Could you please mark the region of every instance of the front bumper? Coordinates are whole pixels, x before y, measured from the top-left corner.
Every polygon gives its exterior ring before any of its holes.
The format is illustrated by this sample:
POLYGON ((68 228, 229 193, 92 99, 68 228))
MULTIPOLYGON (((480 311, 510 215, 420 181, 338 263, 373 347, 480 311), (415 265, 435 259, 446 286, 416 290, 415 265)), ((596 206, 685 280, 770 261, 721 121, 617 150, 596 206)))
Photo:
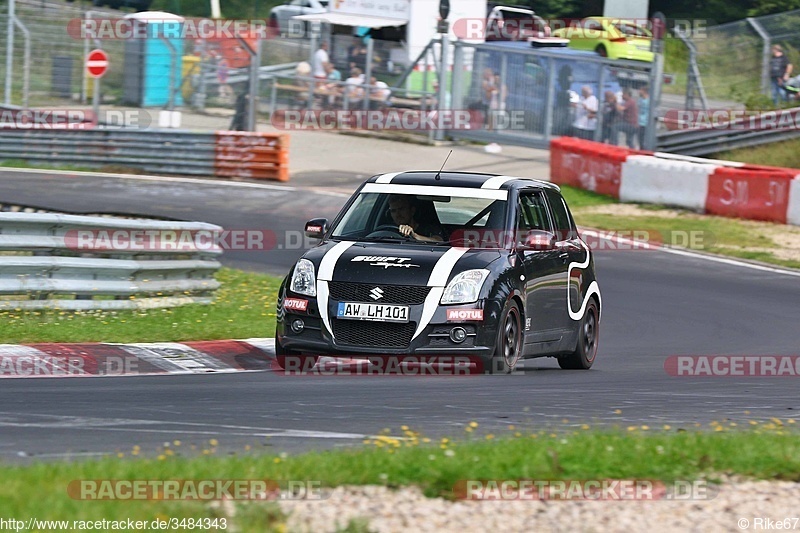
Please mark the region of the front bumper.
POLYGON ((429 323, 418 335, 414 336, 422 315, 423 305, 409 305, 409 322, 405 324, 336 319, 334 310, 338 307, 339 300, 330 300, 328 304, 331 332, 322 320, 316 299, 287 293, 281 295, 278 304, 276 336, 283 348, 308 354, 323 355, 369 357, 386 357, 402 355, 467 355, 487 357, 492 355, 497 337, 497 326, 502 310, 502 303, 494 300, 480 300, 476 303, 463 305, 438 305, 429 323), (483 320, 447 320, 447 309, 482 309, 483 320), (308 299, 306 310, 286 309, 282 302, 287 296, 291 298, 308 299), (462 327, 468 335, 463 342, 457 343, 450 338, 450 331, 456 327, 462 327), (291 325, 297 319, 304 321, 302 332, 293 331, 291 325))

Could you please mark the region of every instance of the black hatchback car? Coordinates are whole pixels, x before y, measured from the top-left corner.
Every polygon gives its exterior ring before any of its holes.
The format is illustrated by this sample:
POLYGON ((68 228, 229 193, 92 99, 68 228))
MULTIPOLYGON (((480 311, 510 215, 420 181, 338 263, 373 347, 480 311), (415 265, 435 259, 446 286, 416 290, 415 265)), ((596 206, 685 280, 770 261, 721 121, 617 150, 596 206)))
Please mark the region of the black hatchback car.
POLYGON ((367 180, 354 194, 331 224, 325 219, 310 220, 305 227, 306 235, 322 239, 294 265, 280 287, 277 306, 276 359, 283 369, 291 358, 309 369, 321 355, 373 358, 377 357, 467 355, 489 373, 509 373, 522 358, 555 356, 563 369, 589 369, 595 360, 602 303, 591 251, 582 240, 558 187, 548 182, 510 176, 457 172, 413 171, 378 175, 367 180))

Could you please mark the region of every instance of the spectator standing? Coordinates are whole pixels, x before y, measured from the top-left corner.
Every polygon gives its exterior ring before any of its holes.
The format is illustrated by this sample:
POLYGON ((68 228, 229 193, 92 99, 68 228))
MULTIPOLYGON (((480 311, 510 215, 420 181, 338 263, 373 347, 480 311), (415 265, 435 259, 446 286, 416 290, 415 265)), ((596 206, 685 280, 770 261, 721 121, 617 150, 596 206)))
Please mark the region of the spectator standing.
POLYGON ((573 131, 575 136, 582 139, 591 140, 594 138, 594 133, 597 127, 597 115, 599 104, 597 97, 593 95, 592 90, 588 85, 584 85, 581 89, 581 96, 579 102, 575 104, 575 120, 573 124, 573 131))
POLYGON ((327 78, 327 74, 325 70, 325 64, 330 62, 329 56, 327 51, 328 47, 327 43, 323 42, 315 53, 313 60, 313 75, 315 78, 323 80, 327 78))
POLYGON ((639 90, 638 113, 638 136, 639 148, 643 149, 645 145, 645 140, 649 119, 650 105, 649 90, 647 86, 642 86, 639 90))
POLYGON ((782 47, 777 44, 772 47, 772 56, 769 63, 773 102, 776 106, 780 106, 782 101, 787 100, 787 95, 785 87, 785 83, 790 77, 793 67, 783 52, 782 47))
POLYGON ((484 116, 484 125, 487 125, 491 130, 491 123, 489 119, 491 105, 493 96, 495 95, 495 91, 497 90, 495 74, 491 68, 488 67, 484 69, 481 84, 481 100, 480 109, 484 116))
POLYGON ((617 96, 613 91, 607 90, 604 94, 604 99, 602 109, 602 115, 603 119, 602 124, 602 129, 601 142, 616 143, 616 139, 613 136, 613 127, 616 125, 620 118, 618 110, 618 100, 617 96))
POLYGON ((612 136, 615 144, 619 145, 619 133, 625 133, 626 139, 626 143, 629 148, 635 148, 635 144, 634 140, 637 136, 639 126, 638 121, 638 108, 637 103, 632 94, 631 89, 626 87, 623 91, 622 104, 617 104, 617 110, 620 114, 620 119, 612 129, 612 136))

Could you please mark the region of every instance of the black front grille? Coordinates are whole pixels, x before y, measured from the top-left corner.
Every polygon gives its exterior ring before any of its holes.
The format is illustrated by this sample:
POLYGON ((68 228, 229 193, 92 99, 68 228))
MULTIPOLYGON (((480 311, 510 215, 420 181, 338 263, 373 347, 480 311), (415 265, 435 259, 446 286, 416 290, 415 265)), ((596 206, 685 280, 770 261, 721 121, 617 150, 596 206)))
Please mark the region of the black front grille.
POLYGON ((395 323, 334 319, 332 325, 337 344, 381 348, 404 348, 408 346, 416 329, 416 324, 412 322, 404 323, 395 323))
POLYGON ((339 301, 364 302, 387 304, 399 304, 416 305, 423 304, 430 290, 428 286, 412 286, 358 283, 350 282, 329 282, 329 290, 331 299, 339 301), (383 296, 377 300, 372 297, 371 293, 378 286, 383 292, 383 296))

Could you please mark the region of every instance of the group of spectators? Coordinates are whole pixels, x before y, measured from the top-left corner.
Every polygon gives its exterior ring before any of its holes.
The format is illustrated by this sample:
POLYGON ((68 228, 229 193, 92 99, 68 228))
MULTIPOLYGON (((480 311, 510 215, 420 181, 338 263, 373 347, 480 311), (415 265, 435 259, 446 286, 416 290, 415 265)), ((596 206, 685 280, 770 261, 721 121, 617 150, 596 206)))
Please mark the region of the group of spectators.
POLYGON ((596 132, 598 125, 598 116, 602 114, 602 129, 599 141, 618 145, 622 144, 619 136, 624 135, 626 145, 631 148, 636 148, 636 142, 640 149, 644 147, 650 111, 650 98, 648 86, 642 86, 637 90, 638 98, 634 96, 633 90, 627 87, 622 90, 621 98, 611 90, 604 92, 602 105, 593 93, 590 86, 586 85, 581 88, 581 94, 578 101, 572 104, 575 110, 572 132, 574 136, 589 140, 595 139, 596 132))
MULTIPOLYGON (((315 53, 310 70, 315 82, 313 82, 315 92, 321 99, 323 108, 331 108, 346 99, 350 108, 359 107, 369 92, 370 108, 379 109, 388 104, 391 94, 391 90, 385 82, 377 80, 375 76, 370 77, 369 85, 365 88, 365 75, 360 66, 353 62, 350 63, 349 77, 343 82, 342 74, 330 60, 327 43, 323 42, 315 53)), ((303 75, 299 71, 297 75, 303 75)))

